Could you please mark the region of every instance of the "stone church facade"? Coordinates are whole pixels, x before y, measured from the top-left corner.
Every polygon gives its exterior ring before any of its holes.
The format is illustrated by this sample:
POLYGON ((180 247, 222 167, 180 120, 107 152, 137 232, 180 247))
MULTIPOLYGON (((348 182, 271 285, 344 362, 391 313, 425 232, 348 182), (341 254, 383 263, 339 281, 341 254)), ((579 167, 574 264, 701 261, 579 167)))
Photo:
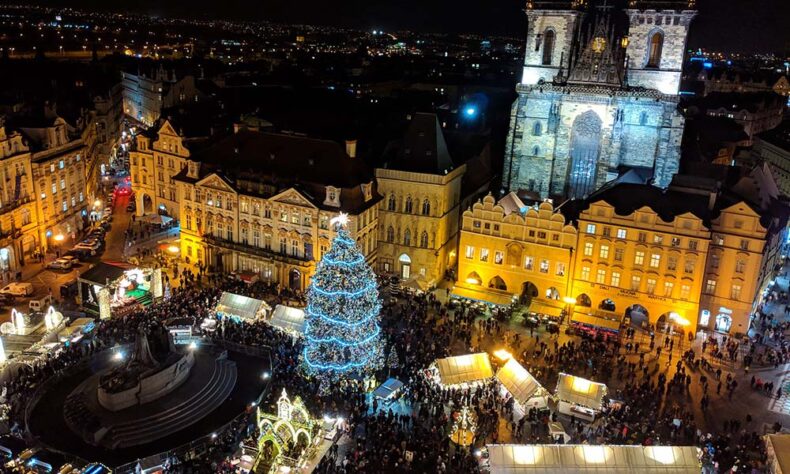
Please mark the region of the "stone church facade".
POLYGON ((518 98, 513 104, 503 177, 503 186, 511 191, 530 191, 542 197, 584 197, 629 169, 639 170, 637 175, 659 187, 666 187, 678 170, 684 119, 677 109, 680 77, 689 25, 696 12, 691 1, 649 1, 631 0, 612 6, 610 1, 529 1, 527 6, 528 28, 524 69, 521 83, 517 85, 518 98))

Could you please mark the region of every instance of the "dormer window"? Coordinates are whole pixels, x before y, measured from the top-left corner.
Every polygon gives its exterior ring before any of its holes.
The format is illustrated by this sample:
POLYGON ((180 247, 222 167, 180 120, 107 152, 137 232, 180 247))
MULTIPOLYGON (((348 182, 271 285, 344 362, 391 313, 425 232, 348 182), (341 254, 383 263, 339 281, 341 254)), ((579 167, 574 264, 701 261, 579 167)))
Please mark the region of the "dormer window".
POLYGON ((367 184, 362 184, 361 187, 364 199, 366 202, 372 199, 372 183, 365 183, 367 184))
POLYGON ((335 207, 340 207, 340 198, 339 200, 340 193, 340 189, 336 188, 332 186, 326 186, 326 196, 324 204, 335 207))

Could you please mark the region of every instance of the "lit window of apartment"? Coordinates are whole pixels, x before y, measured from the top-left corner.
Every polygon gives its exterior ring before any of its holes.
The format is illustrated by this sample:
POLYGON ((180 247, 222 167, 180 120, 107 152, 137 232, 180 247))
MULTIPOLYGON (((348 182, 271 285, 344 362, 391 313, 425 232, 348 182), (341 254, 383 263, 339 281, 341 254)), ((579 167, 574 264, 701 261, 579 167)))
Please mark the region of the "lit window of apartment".
POLYGON ((650 294, 653 294, 655 290, 656 284, 656 280, 649 277, 646 281, 646 292, 650 294))
POLYGON ((556 265, 556 275, 560 276, 564 276, 565 272, 565 264, 561 262, 558 262, 556 265))
POLYGON ((500 265, 502 264, 504 260, 504 256, 503 252, 499 251, 496 251, 495 254, 495 258, 494 263, 500 265))
POLYGON ((473 246, 467 245, 465 249, 465 256, 467 259, 471 259, 474 257, 474 253, 475 249, 473 246))
POLYGON ((644 261, 645 253, 641 251, 637 251, 635 254, 634 263, 634 265, 643 265, 644 261))
POLYGON ((715 293, 716 285, 717 284, 716 280, 714 280, 710 279, 706 281, 705 289, 705 293, 709 294, 713 294, 715 293))
POLYGON ((681 242, 680 238, 676 237, 673 237, 671 241, 671 246, 674 247, 679 247, 681 243, 681 242))
POLYGON ((594 244, 590 242, 588 242, 584 244, 583 256, 592 256, 593 254, 594 244))
POLYGON ((533 270, 534 264, 534 257, 530 256, 526 256, 525 259, 524 268, 527 270, 533 270))
POLYGON ((711 268, 714 269, 719 269, 720 257, 718 254, 712 254, 710 255, 711 259, 711 268))
POLYGON ((659 254, 651 254, 650 263, 650 267, 653 268, 659 268, 660 266, 661 255, 659 254))
POLYGON ((587 224, 586 231, 587 234, 591 234, 594 235, 596 232, 596 225, 594 224, 587 224))
POLYGON ((549 272, 549 265, 550 267, 549 261, 545 259, 541 259, 540 263, 540 267, 539 269, 540 273, 544 273, 545 274, 549 272))
POLYGON ((616 248, 615 251, 614 256, 614 260, 618 262, 622 262, 624 257, 624 249, 620 248, 616 248))
POLYGON ((689 259, 685 261, 684 270, 685 274, 693 274, 695 269, 695 260, 689 259))
POLYGON ((741 239, 740 242, 740 249, 743 250, 749 250, 749 240, 747 239, 741 239))
POLYGON ((667 270, 672 271, 676 270, 677 266, 677 257, 675 256, 669 256, 667 260, 667 270))
POLYGON ((735 272, 738 273, 744 273, 745 269, 746 262, 742 259, 738 259, 736 262, 735 268, 735 272))
POLYGON ((641 276, 635 275, 634 275, 631 280, 631 290, 635 291, 639 291, 641 286, 641 276))
POLYGON ((609 257, 609 246, 607 245, 601 245, 599 251, 599 258, 604 259, 608 259, 609 257))
POLYGON ((661 245, 663 244, 663 235, 658 234, 654 234, 653 241, 654 244, 661 245))
POLYGON ((664 285, 664 296, 667 297, 671 297, 673 292, 674 284, 673 282, 665 282, 664 285))
POLYGON ((588 281, 590 276, 590 267, 587 266, 583 266, 581 270, 580 277, 583 280, 588 281))
POLYGON ((681 286, 680 297, 681 299, 686 300, 689 298, 690 294, 690 285, 685 285, 685 284, 681 286))
POLYGON ((698 247, 698 242, 694 240, 689 240, 689 250, 691 250, 696 251, 698 247))
POLYGON ((731 288, 731 299, 738 300, 740 300, 742 287, 740 287, 742 286, 737 284, 733 284, 731 288))
POLYGON ((618 239, 626 239, 627 237, 627 230, 625 229, 617 229, 617 234, 616 234, 618 239))
POLYGON ((488 260, 489 253, 489 249, 485 248, 482 248, 480 252, 480 261, 485 262, 489 261, 488 260))
POLYGON ((612 271, 611 275, 610 284, 615 287, 619 287, 620 283, 620 278, 621 276, 619 272, 612 271))
POLYGON ((604 284, 606 280, 606 270, 600 269, 598 271, 597 269, 596 279, 596 283, 600 284, 604 284))

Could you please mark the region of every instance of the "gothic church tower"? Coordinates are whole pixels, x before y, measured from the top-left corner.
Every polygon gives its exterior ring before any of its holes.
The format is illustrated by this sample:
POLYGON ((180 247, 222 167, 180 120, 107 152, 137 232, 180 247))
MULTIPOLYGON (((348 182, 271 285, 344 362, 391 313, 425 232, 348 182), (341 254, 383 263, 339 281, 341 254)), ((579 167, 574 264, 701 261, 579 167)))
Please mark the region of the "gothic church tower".
POLYGON ((527 0, 528 31, 522 80, 517 86, 518 98, 513 105, 503 173, 503 186, 510 191, 530 192, 540 197, 584 197, 629 169, 646 181, 661 187, 667 186, 678 168, 684 119, 677 111, 679 83, 689 25, 695 13, 692 0, 581 0, 549 1, 527 0))

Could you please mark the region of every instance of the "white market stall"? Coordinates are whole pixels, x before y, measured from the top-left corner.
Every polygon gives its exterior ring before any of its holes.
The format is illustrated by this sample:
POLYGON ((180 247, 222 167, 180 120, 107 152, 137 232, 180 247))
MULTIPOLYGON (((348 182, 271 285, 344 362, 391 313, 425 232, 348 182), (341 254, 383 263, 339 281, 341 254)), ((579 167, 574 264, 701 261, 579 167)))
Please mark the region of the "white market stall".
POLYGON ((449 357, 437 360, 435 363, 438 373, 439 382, 443 385, 450 385, 469 384, 479 382, 491 378, 493 373, 489 357, 487 353, 477 353, 459 356, 449 357))
POLYGON ((649 473, 672 474, 700 474, 699 448, 691 446, 637 446, 615 445, 607 446, 585 445, 529 445, 497 444, 487 446, 489 456, 487 461, 490 474, 533 474, 588 473, 597 472, 611 474, 649 473))
POLYGON ((514 359, 510 358, 499 370, 496 375, 496 378, 502 385, 514 398, 521 410, 527 411, 531 408, 536 408, 541 409, 547 407, 547 392, 535 378, 519 363, 514 359))
POLYGON ((274 310, 272 317, 268 322, 272 326, 290 334, 300 336, 304 335, 306 324, 305 313, 302 309, 281 305, 277 305, 274 310))
POLYGON ((223 292, 215 309, 218 317, 221 318, 227 317, 236 320, 244 320, 252 322, 265 317, 267 313, 271 308, 265 301, 227 292, 223 292))
POLYGON ((607 389, 606 385, 568 374, 560 373, 555 394, 559 400, 558 405, 558 409, 559 413, 579 418, 589 422, 594 421, 595 417, 601 410, 607 389))

